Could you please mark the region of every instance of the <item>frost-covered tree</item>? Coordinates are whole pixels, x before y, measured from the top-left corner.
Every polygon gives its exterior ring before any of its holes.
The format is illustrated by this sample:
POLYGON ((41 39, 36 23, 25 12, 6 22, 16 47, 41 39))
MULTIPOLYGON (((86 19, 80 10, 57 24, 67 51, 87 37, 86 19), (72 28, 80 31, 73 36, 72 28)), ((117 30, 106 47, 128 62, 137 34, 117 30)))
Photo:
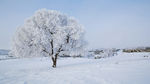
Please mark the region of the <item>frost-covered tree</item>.
POLYGON ((85 42, 83 36, 84 38, 84 31, 82 25, 81 25, 73 18, 54 10, 52 10, 40 9, 42 10, 38 10, 33 16, 29 17, 21 27, 19 27, 14 37, 13 42, 12 52, 15 56, 19 57, 36 56, 43 54, 50 56, 53 62, 53 67, 56 67, 57 60, 58 56, 63 55, 68 55, 73 56, 82 55, 84 51, 85 42))

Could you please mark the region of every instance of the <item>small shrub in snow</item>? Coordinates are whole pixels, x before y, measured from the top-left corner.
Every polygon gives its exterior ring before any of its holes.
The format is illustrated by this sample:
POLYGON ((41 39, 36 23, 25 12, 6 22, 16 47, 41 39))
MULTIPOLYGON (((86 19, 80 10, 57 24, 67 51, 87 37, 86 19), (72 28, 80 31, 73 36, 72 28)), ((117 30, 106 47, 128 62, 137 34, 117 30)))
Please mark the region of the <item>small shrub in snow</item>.
POLYGON ((97 49, 95 52, 96 52, 94 56, 95 59, 105 58, 106 57, 110 57, 116 55, 117 55, 117 53, 116 49, 102 49, 104 50, 99 50, 99 53, 97 49))

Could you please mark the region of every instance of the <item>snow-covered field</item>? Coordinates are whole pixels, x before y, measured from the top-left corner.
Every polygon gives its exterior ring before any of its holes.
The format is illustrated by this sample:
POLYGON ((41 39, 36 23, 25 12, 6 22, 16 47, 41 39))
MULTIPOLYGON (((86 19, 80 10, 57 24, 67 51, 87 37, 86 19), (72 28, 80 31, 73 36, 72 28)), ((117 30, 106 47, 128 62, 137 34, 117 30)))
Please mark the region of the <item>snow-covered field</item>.
POLYGON ((120 53, 116 56, 111 57, 107 58, 99 59, 78 58, 64 58, 58 59, 58 64, 57 68, 51 68, 51 59, 46 57, 40 58, 29 58, 17 59, 1 60, 0 63, 0 84, 150 84, 150 53, 120 53))

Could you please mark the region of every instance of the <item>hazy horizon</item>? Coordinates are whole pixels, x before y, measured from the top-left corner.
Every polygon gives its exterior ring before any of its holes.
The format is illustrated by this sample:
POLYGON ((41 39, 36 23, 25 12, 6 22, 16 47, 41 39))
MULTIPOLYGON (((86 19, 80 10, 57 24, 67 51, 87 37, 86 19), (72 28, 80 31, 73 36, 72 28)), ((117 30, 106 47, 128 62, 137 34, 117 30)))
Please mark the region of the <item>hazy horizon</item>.
POLYGON ((84 25, 86 33, 85 36, 86 41, 87 39, 89 46, 87 47, 91 49, 100 48, 120 48, 135 47, 150 46, 150 37, 149 39, 150 33, 149 34, 150 28, 150 1, 148 0, 124 0, 126 1, 120 0, 71 0, 69 1, 65 0, 57 1, 59 0, 54 1, 50 0, 29 0, 31 1, 23 0, 11 0, 13 1, 5 0, 1 0, 0 3, 0 10, 1 8, 0 19, 0 49, 10 49, 11 47, 11 39, 13 36, 15 32, 17 27, 23 24, 25 19, 33 15, 36 10, 44 8, 51 10, 56 10, 66 14, 69 16, 72 16, 76 18, 83 25, 84 25))

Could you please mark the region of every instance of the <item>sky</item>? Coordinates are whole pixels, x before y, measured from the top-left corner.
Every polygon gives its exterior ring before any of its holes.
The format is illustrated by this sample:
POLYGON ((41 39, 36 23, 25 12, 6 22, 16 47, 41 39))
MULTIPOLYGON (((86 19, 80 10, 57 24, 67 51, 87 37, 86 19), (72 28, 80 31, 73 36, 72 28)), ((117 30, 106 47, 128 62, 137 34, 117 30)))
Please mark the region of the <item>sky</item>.
POLYGON ((0 49, 11 49, 12 37, 13 37, 18 26, 23 25, 25 19, 33 15, 36 10, 44 8, 51 10, 56 10, 66 14, 69 16, 72 16, 76 18, 79 22, 81 24, 84 26, 86 32, 85 37, 88 43, 88 48, 92 49, 101 48, 124 48, 133 47, 150 46, 150 0, 0 0, 0 49))

